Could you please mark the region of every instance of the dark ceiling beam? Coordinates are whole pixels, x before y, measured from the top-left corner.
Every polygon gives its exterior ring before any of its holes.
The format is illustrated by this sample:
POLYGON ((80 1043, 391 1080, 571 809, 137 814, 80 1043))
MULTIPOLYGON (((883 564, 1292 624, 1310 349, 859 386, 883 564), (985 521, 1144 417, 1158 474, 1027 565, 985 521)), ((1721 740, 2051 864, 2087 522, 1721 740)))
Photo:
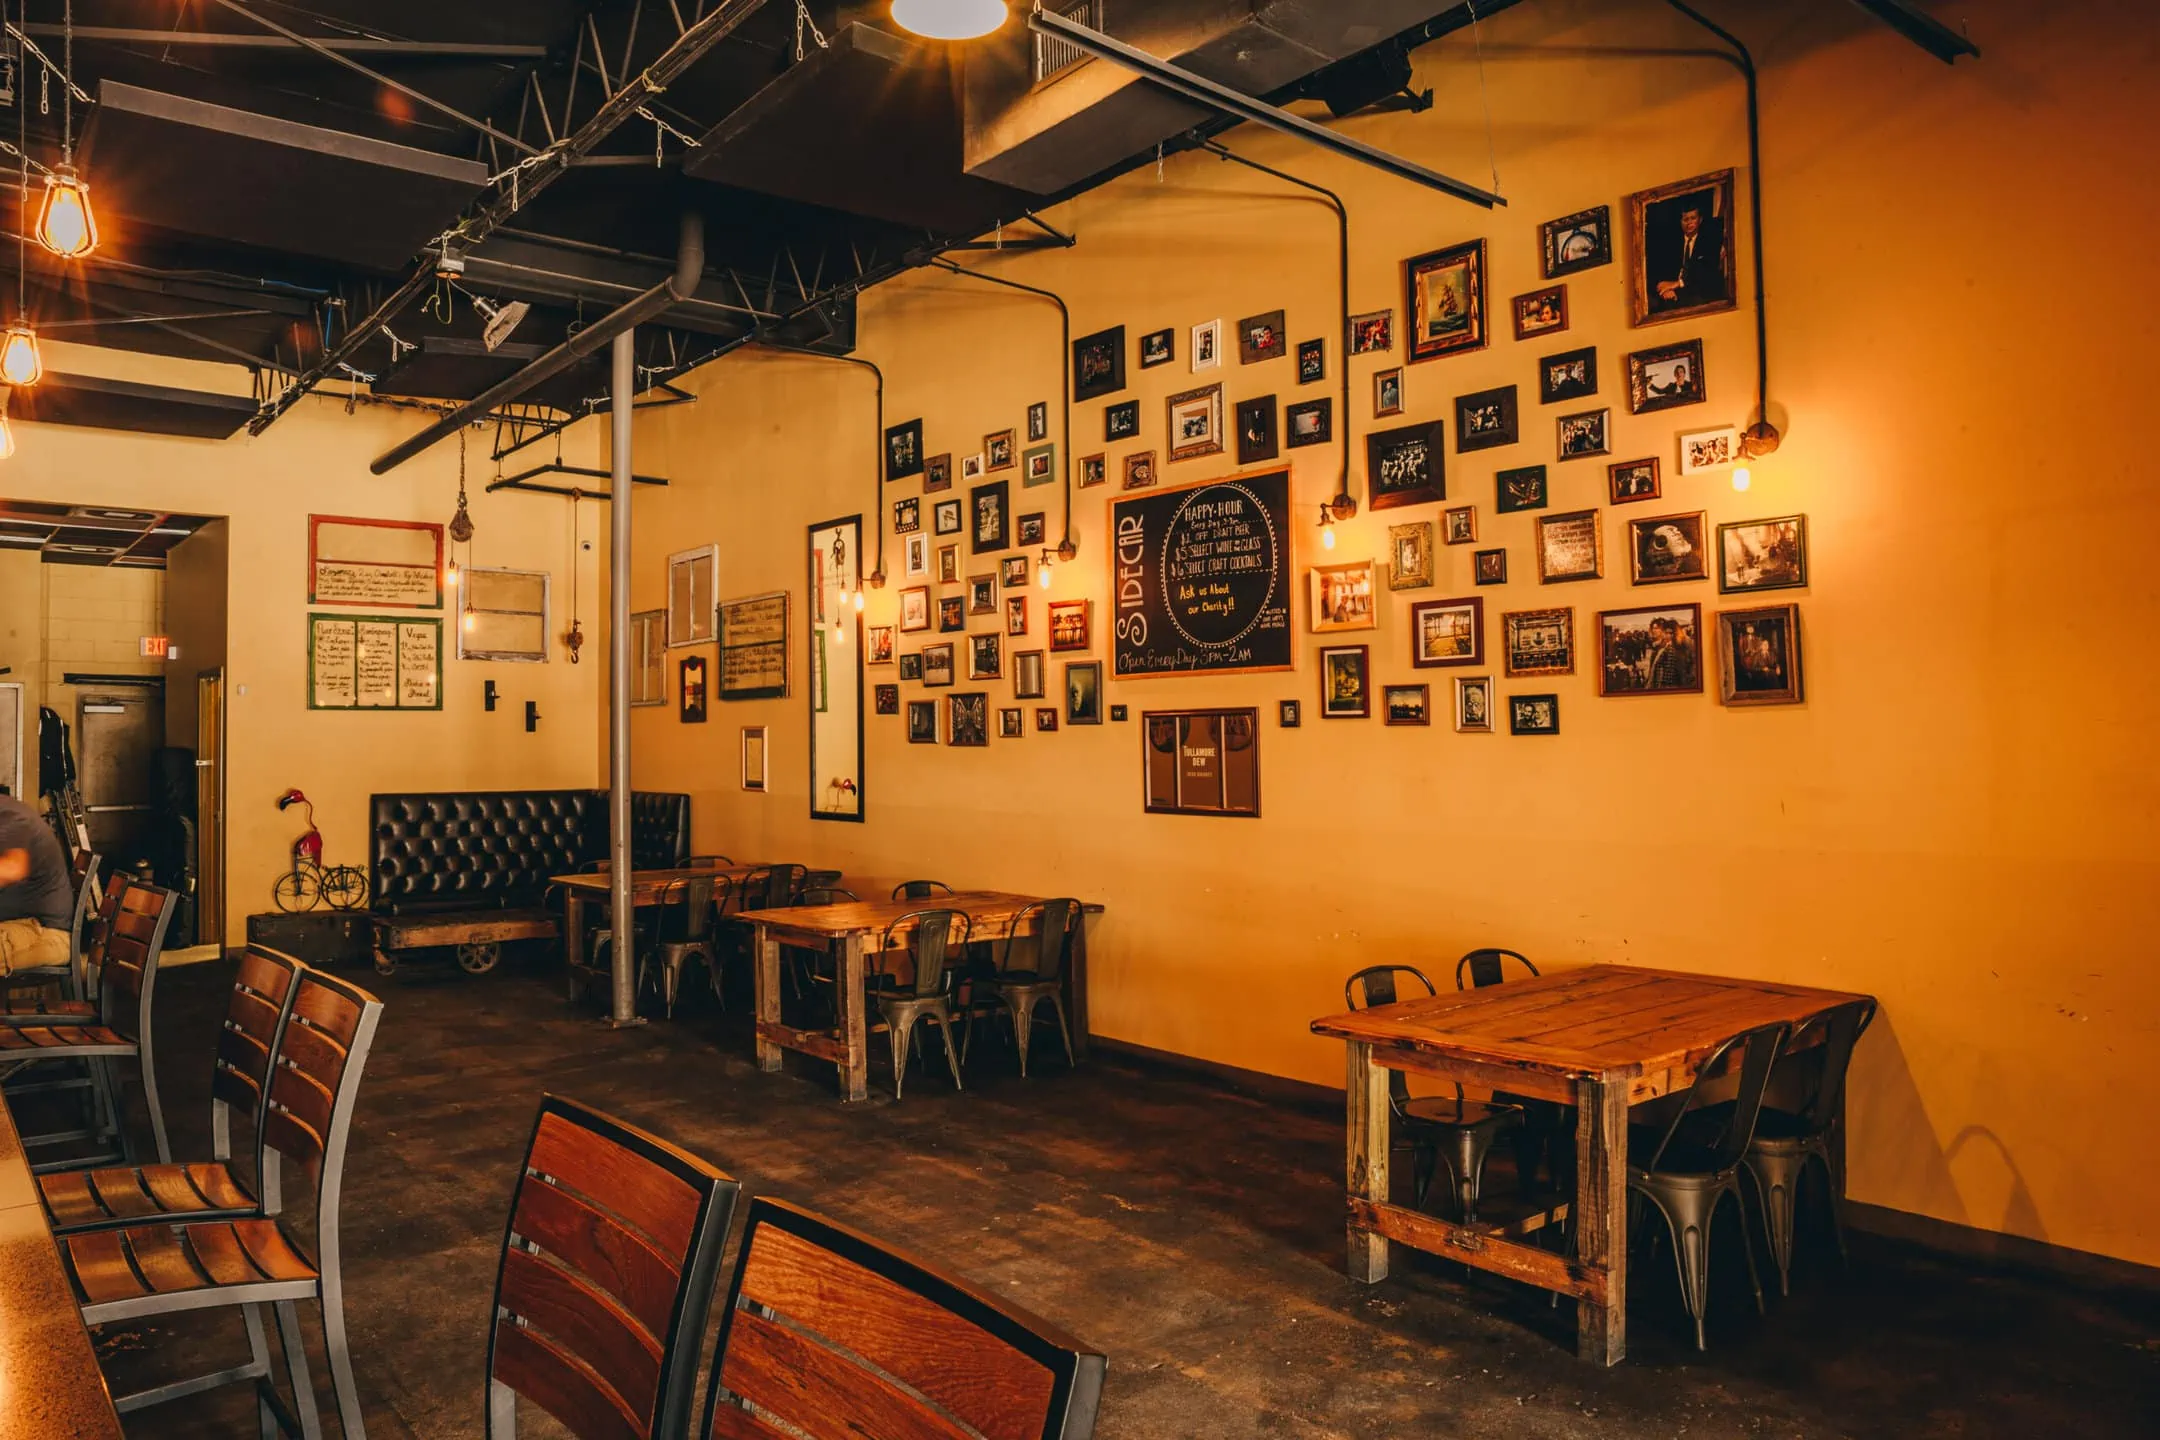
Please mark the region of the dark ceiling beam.
MULTIPOLYGON (((75 41, 170 47, 210 47, 236 49, 315 49, 345 54, 418 59, 469 59, 536 60, 548 56, 546 45, 472 43, 320 37, 310 37, 310 44, 304 46, 299 38, 281 35, 90 26, 75 26, 73 33, 75 41)), ((34 37, 63 38, 66 27, 46 22, 19 27, 34 37)))
POLYGON ((1852 0, 1859 6, 1944 63, 1951 64, 1961 56, 1979 58, 1981 51, 1969 38, 1936 20, 1908 0, 1852 0))

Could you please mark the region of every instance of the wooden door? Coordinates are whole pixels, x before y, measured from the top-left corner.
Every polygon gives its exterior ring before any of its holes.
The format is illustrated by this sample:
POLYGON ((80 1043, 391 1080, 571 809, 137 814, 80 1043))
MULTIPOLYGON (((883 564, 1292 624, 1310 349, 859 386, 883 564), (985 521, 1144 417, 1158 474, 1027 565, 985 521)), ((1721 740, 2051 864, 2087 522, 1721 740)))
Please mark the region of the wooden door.
POLYGON ((198 673, 196 760, 196 935, 194 943, 224 945, 224 893, 225 743, 224 680, 222 669, 198 673))

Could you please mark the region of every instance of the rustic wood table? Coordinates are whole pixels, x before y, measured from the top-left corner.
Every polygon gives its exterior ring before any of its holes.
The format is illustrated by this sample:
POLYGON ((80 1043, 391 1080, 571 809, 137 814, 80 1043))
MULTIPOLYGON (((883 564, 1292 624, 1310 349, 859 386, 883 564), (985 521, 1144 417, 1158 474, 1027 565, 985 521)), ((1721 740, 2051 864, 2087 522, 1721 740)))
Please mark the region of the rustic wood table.
MULTIPOLYGON (((564 899, 564 945, 570 1000, 579 999, 584 975, 595 973, 584 961, 586 907, 590 904, 610 905, 613 881, 607 872, 599 872, 550 877, 548 884, 562 888, 564 899)), ((681 882, 701 878, 737 882, 763 865, 733 865, 632 871, 632 908, 647 908, 663 903, 672 887, 681 882)))
POLYGON ((0 1440, 122 1440, 122 1427, 81 1316, 80 1303, 59 1256, 15 1125, 5 1106, 0 1106, 0 1379, 0 1440))
MULTIPOLYGON (((965 890, 924 899, 872 901, 744 912, 732 918, 755 926, 757 1054, 761 1070, 780 1070, 783 1050, 793 1050, 830 1061, 838 1067, 843 1100, 856 1103, 868 1098, 866 956, 893 922, 913 912, 931 909, 959 910, 971 916, 973 941, 1001 941, 1010 934, 1034 934, 1040 912, 1029 915, 1026 926, 1015 933, 1013 926, 1021 911, 1045 898, 1002 892, 965 890), (783 944, 830 952, 839 981, 837 988, 838 1027, 833 1030, 802 1030, 782 1024, 780 1002, 780 951, 783 944)), ((1100 905, 1090 905, 1076 919, 1066 979, 1075 1062, 1087 1056, 1086 914, 1100 912, 1100 905)), ((903 927, 892 936, 895 947, 912 943, 912 927, 903 927)))
POLYGON ((1686 1089, 1717 1046, 1744 1032, 1773 1022, 1799 1024, 1863 996, 1812 988, 1632 967, 1596 966, 1331 1016, 1312 1022, 1312 1032, 1347 1042, 1348 1274, 1363 1283, 1387 1277, 1391 1240, 1567 1295, 1578 1301, 1578 1356, 1612 1366, 1626 1355, 1628 1106, 1686 1089), (1390 1202, 1390 1069, 1577 1107, 1576 1190, 1573 1201, 1506 1223, 1460 1224, 1390 1202), (1527 1243, 1533 1231, 1572 1219, 1573 1257, 1527 1243))

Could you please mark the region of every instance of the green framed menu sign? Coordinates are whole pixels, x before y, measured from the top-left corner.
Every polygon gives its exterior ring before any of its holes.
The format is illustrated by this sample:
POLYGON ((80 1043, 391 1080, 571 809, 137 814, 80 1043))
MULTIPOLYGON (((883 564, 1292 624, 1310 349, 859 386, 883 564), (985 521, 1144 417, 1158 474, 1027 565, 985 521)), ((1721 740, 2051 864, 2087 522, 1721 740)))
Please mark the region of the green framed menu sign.
POLYGON ((443 665, 442 620, 396 616, 364 616, 312 613, 308 615, 308 708, 312 710, 441 710, 443 665))

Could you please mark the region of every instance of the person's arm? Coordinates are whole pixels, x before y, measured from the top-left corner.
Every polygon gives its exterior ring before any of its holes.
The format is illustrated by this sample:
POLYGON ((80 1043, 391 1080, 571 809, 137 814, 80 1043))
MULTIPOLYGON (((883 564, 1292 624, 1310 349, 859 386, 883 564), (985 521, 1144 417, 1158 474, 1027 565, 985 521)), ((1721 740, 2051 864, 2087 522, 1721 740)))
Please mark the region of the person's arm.
POLYGON ((0 889, 21 883, 29 877, 31 860, 27 849, 0 850, 0 889))

